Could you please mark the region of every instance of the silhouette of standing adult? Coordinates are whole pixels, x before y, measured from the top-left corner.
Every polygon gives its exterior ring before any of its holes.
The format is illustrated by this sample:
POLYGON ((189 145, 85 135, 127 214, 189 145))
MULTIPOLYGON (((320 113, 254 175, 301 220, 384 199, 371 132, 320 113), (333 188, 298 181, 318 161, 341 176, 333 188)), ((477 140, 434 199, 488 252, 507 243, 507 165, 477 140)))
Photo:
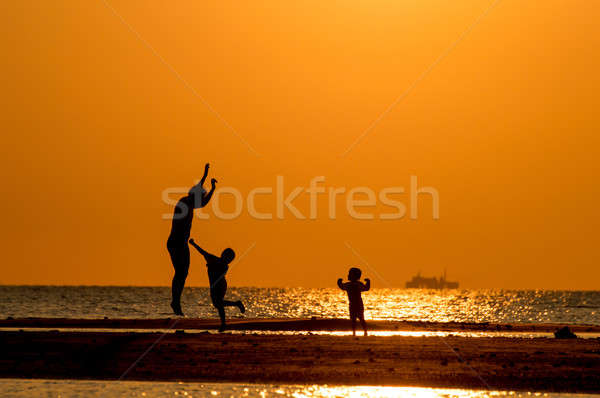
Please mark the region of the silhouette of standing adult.
POLYGON ((190 235, 193 217, 194 213, 194 209, 206 206, 214 193, 216 180, 211 178, 211 189, 208 193, 204 190, 203 185, 208 174, 209 168, 208 162, 205 166, 204 175, 198 184, 194 186, 189 190, 188 195, 180 199, 176 204, 173 216, 170 235, 167 241, 167 247, 175 272, 172 282, 172 298, 171 307, 176 315, 183 315, 181 304, 181 297, 188 273, 190 262, 190 253, 188 243, 190 235))

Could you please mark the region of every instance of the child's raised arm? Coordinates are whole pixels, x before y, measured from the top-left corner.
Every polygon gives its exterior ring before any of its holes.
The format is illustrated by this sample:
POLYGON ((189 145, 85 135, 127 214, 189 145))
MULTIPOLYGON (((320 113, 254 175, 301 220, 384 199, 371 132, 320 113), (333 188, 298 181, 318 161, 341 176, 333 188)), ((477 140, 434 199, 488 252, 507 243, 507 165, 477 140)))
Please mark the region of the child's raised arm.
POLYGON ((337 284, 340 289, 345 290, 343 284, 343 280, 344 279, 340 278, 337 280, 337 284))
POLYGON ((215 256, 207 252, 195 243, 194 239, 192 237, 189 241, 190 245, 191 245, 201 254, 202 254, 207 262, 211 259, 215 257, 215 256))

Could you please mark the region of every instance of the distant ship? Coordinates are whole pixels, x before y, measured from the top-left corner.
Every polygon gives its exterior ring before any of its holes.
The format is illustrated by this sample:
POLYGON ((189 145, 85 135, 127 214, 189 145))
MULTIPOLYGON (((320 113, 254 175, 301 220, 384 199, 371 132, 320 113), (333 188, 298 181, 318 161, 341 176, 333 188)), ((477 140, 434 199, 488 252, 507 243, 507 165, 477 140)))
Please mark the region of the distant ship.
POLYGON ((459 282, 449 281, 446 278, 446 270, 444 270, 444 273, 439 279, 435 277, 422 277, 419 272, 410 281, 406 282, 406 288, 413 288, 436 289, 457 289, 459 286, 459 282))

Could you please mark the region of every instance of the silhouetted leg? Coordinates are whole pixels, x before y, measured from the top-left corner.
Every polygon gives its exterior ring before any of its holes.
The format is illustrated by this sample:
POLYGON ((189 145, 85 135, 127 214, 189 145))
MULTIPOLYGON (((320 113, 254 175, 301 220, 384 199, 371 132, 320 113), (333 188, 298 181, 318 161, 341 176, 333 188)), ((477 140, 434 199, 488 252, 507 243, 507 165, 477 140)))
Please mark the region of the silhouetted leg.
POLYGON ((356 334, 356 323, 357 313, 354 307, 355 306, 350 305, 349 308, 349 312, 352 326, 353 336, 357 335, 356 334))
POLYGON ((183 291, 186 278, 187 277, 187 273, 180 271, 176 271, 172 281, 172 299, 171 306, 173 310, 176 315, 183 315, 181 304, 181 296, 183 291))
POLYGON ((364 319, 364 314, 360 313, 362 314, 359 314, 359 319, 361 324, 364 331, 364 336, 367 336, 367 327, 366 323, 364 319))
POLYGON ((243 313, 245 312, 245 308, 242 302, 238 300, 239 301, 235 301, 223 300, 223 306, 227 306, 238 307, 241 313, 243 313))
POLYGON ((225 331, 226 327, 225 311, 223 306, 222 306, 217 307, 217 308, 221 322, 221 325, 219 329, 219 332, 221 332, 225 331))
POLYGON ((221 325, 218 331, 222 332, 225 330, 226 326, 225 310, 224 307, 230 305, 231 302, 224 300, 224 296, 226 291, 226 287, 220 286, 213 286, 210 291, 211 298, 213 305, 217 310, 221 321, 221 325))
POLYGON ((175 271, 175 273, 172 282, 172 298, 171 307, 176 315, 183 315, 181 307, 181 296, 183 291, 189 268, 189 249, 186 245, 185 247, 172 247, 168 248, 175 271))

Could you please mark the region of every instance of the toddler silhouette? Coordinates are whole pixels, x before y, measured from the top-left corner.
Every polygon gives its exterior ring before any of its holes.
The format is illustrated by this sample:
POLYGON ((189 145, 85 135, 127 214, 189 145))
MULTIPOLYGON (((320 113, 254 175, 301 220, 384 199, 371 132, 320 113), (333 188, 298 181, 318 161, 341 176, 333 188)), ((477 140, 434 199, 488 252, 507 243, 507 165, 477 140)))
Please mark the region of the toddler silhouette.
POLYGON ((344 283, 342 278, 339 278, 337 282, 339 288, 347 292, 349 303, 349 312, 352 323, 353 336, 356 336, 356 319, 358 318, 360 321, 364 331, 364 335, 367 336, 367 327, 364 318, 364 308, 361 293, 370 289, 370 279, 365 278, 366 285, 359 280, 362 273, 360 269, 354 267, 349 269, 348 277, 349 281, 344 283))
POLYGON ((201 253, 205 259, 209 278, 211 299, 214 306, 218 311, 221 321, 220 332, 224 331, 226 327, 225 312, 224 307, 230 306, 234 306, 238 307, 241 313, 245 313, 245 307, 241 301, 229 301, 224 299, 227 289, 227 283, 225 277, 229 267, 228 264, 232 262, 235 257, 235 252, 230 248, 224 249, 220 257, 214 255, 207 252, 197 245, 193 239, 189 239, 189 243, 201 253))

